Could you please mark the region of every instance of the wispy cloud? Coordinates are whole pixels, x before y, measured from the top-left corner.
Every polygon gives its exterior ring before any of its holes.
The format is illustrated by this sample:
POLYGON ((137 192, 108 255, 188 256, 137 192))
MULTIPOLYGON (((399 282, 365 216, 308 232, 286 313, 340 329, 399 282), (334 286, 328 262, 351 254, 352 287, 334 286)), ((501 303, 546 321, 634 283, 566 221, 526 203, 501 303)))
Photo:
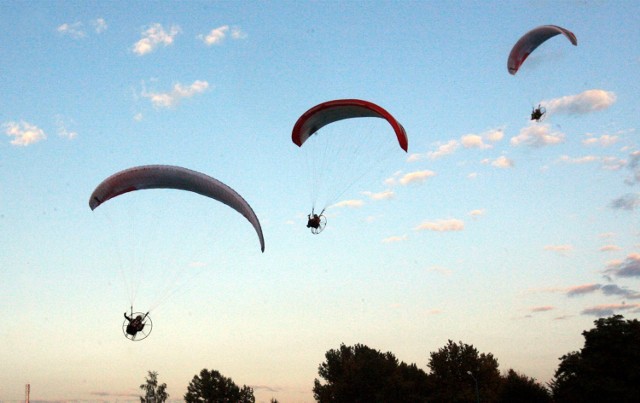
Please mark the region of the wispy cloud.
POLYGON ((150 99, 154 106, 160 108, 169 108, 178 104, 183 99, 192 97, 197 94, 205 92, 209 86, 208 82, 197 80, 190 85, 186 86, 179 83, 174 85, 173 89, 171 91, 162 93, 156 92, 151 92, 149 93, 143 92, 142 96, 150 99))
POLYGON ((528 309, 528 311, 534 313, 545 312, 550 311, 555 309, 555 307, 551 306, 535 306, 537 307, 532 307, 528 309))
POLYGON ((616 245, 609 244, 611 245, 604 245, 598 249, 600 250, 598 251, 607 252, 618 251, 622 249, 622 248, 616 245))
POLYGON ((401 235, 403 236, 394 236, 388 237, 382 240, 383 243, 396 243, 405 241, 409 238, 405 235, 401 235))
POLYGON ((77 137, 78 133, 70 128, 74 123, 73 119, 66 118, 60 115, 56 115, 56 122, 57 134, 61 137, 71 140, 77 137))
POLYGON ((146 30, 142 34, 142 38, 133 45, 133 52, 141 56, 153 52, 158 46, 162 45, 166 47, 172 44, 176 35, 180 34, 180 30, 179 26, 172 26, 167 32, 160 23, 154 23, 146 30))
POLYGON ((218 45, 222 43, 229 33, 232 39, 243 39, 247 37, 247 34, 238 27, 231 27, 228 25, 224 25, 213 29, 206 35, 202 34, 198 35, 197 37, 204 42, 207 46, 218 45))
POLYGON ((490 165, 494 167, 502 169, 511 168, 515 165, 514 161, 509 158, 505 156, 501 156, 497 158, 492 160, 487 158, 482 160, 481 163, 486 165, 490 165))
POLYGON ((407 185, 415 183, 423 183, 428 179, 436 175, 436 173, 430 170, 419 171, 411 172, 406 174, 402 174, 402 172, 397 172, 391 177, 385 180, 384 183, 389 186, 393 186, 399 183, 402 185, 407 185))
POLYGON ((595 284, 586 284, 575 286, 569 287, 564 290, 565 294, 570 297, 583 295, 592 293, 599 290, 601 288, 601 284, 595 284))
POLYGON ((632 304, 620 303, 618 304, 605 304, 599 305, 584 309, 581 313, 584 315, 591 315, 599 317, 610 316, 620 311, 632 310, 636 310, 640 308, 640 304, 632 304))
POLYGON ((633 194, 629 193, 613 200, 610 204, 610 207, 617 210, 621 210, 632 211, 636 209, 640 204, 640 194, 638 193, 633 194))
POLYGON ((532 124, 521 129, 518 135, 510 139, 510 144, 514 146, 526 146, 534 148, 538 148, 546 146, 559 144, 563 142, 565 135, 560 132, 553 132, 548 124, 532 124))
POLYGON ((99 34, 107 30, 108 26, 106 22, 103 18, 98 18, 92 21, 92 25, 94 28, 95 32, 99 34))
POLYGON ((459 148, 460 143, 456 140, 451 140, 446 143, 439 145, 435 151, 431 151, 427 153, 427 157, 431 159, 437 159, 443 157, 443 156, 452 154, 455 150, 459 148))
MULTIPOLYGON (((57 31, 62 35, 68 36, 74 39, 82 39, 87 37, 87 33, 84 28, 84 24, 79 21, 71 23, 64 23, 57 27, 57 31)), ((103 18, 98 18, 91 21, 90 23, 94 30, 95 34, 100 34, 107 30, 108 26, 106 22, 103 18)))
POLYGON ((603 110, 608 108, 615 103, 616 99, 615 93, 608 91, 597 89, 591 89, 576 95, 565 96, 549 100, 542 101, 541 104, 551 113, 582 114, 603 110))
POLYGON ((477 217, 482 216, 485 214, 485 210, 483 209, 475 209, 471 211, 468 214, 473 217, 477 217))
POLYGON ((592 146, 599 145, 597 146, 607 147, 616 144, 619 140, 619 136, 615 135, 610 135, 606 134, 596 137, 590 134, 587 134, 585 139, 581 142, 587 146, 592 146))
POLYGON ((464 221, 457 219, 447 219, 443 220, 431 221, 426 221, 417 226, 415 229, 419 231, 424 230, 434 231, 439 232, 458 231, 462 231, 464 228, 464 221))
POLYGON ((60 34, 68 36, 74 39, 81 39, 87 36, 83 28, 83 24, 80 22, 75 22, 73 23, 65 23, 58 26, 57 30, 60 34))
POLYGON ((640 253, 633 253, 628 255, 626 259, 620 262, 610 263, 605 271, 606 274, 610 274, 619 277, 640 277, 640 253))
POLYGON ((346 200, 338 202, 331 206, 332 207, 341 207, 358 208, 362 207, 364 205, 364 201, 356 199, 351 199, 353 200, 346 200))
POLYGON ((2 125, 5 134, 14 138, 9 142, 13 145, 20 146, 27 146, 46 139, 45 131, 34 125, 25 121, 20 122, 7 122, 2 125))
POLYGON ((573 250, 573 246, 569 245, 546 245, 545 247, 544 245, 544 250, 551 251, 555 252, 561 255, 565 255, 569 252, 573 250))
POLYGON ((408 173, 403 176, 399 179, 400 184, 405 185, 416 183, 424 183, 427 179, 432 177, 436 175, 434 171, 428 170, 422 170, 424 171, 419 171, 408 173))
POLYGON ((367 191, 361 193, 363 194, 374 200, 385 200, 392 199, 395 195, 393 191, 391 190, 386 190, 381 192, 375 193, 367 191))

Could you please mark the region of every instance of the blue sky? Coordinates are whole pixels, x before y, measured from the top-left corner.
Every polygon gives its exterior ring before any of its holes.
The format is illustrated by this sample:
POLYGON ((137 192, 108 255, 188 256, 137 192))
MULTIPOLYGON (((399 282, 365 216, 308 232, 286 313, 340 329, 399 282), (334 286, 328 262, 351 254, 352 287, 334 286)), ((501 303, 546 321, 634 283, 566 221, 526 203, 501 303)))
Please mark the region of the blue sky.
POLYGON ((327 350, 360 342, 426 368, 429 354, 453 339, 494 354, 504 372, 511 368, 545 382, 551 378, 561 355, 582 347, 581 331, 590 328, 597 317, 618 313, 637 319, 640 305, 639 158, 640 30, 637 25, 638 1, 432 2, 21 2, 0 3, 0 222, 3 228, 0 246, 0 400, 21 400, 25 383, 32 383, 32 400, 134 400, 147 369, 158 371, 173 398, 181 398, 191 378, 203 368, 216 369, 240 384, 253 385, 258 401, 311 402, 313 380, 327 350), (390 143, 367 141, 363 150, 332 161, 327 187, 360 166, 361 154, 371 168, 328 208, 326 231, 314 237, 305 226, 313 187, 308 169, 318 150, 312 141, 299 148, 291 142, 291 128, 302 113, 318 103, 339 98, 366 98, 391 112, 408 131, 409 153, 399 151, 389 128, 375 119, 360 119, 325 129, 328 140, 347 133, 387 135, 390 143), (152 190, 123 196, 91 212, 87 199, 99 181, 120 170, 142 164, 174 164, 203 172, 233 187, 253 206, 265 232, 266 252, 261 254, 253 228, 232 209, 195 195, 152 190), (558 24, 577 34, 578 47, 557 36, 537 49, 514 77, 507 73, 506 60, 512 45, 528 30, 543 24, 558 24), (142 311, 155 304, 167 283, 174 292, 151 312, 155 328, 147 340, 133 344, 121 334, 122 312, 130 307, 129 280, 140 285, 134 303, 142 311), (546 120, 531 124, 529 110, 539 102, 548 108, 546 120))

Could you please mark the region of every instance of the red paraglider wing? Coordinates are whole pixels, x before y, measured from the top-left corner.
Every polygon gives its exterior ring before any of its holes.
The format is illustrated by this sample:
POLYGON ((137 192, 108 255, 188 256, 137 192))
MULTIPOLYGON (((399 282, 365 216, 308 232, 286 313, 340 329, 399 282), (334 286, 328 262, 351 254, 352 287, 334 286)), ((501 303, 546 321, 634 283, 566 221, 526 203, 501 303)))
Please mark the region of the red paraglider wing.
POLYGON ((262 230, 258 219, 250 205, 233 189, 221 182, 205 174, 177 166, 159 165, 148 165, 135 167, 123 170, 109 177, 99 184, 93 192, 89 201, 89 207, 93 210, 108 200, 128 192, 146 189, 174 189, 194 192, 216 200, 225 204, 242 214, 252 225, 258 234, 262 252, 264 252, 265 246, 262 230))
POLYGON ((292 133, 292 140, 296 145, 300 146, 314 133, 324 126, 340 120, 361 117, 375 117, 387 120, 392 127, 397 137, 400 147, 406 152, 408 149, 408 140, 405 130, 402 126, 391 114, 381 107, 373 103, 367 101, 355 99, 342 99, 325 102, 315 106, 304 113, 295 124, 292 133))
POLYGON ((512 49, 509 56, 507 66, 510 74, 515 75, 523 63, 532 52, 540 45, 547 40, 557 35, 562 34, 567 37, 574 46, 577 46, 577 37, 570 31, 561 27, 553 25, 545 25, 536 28, 528 32, 519 39, 512 49))

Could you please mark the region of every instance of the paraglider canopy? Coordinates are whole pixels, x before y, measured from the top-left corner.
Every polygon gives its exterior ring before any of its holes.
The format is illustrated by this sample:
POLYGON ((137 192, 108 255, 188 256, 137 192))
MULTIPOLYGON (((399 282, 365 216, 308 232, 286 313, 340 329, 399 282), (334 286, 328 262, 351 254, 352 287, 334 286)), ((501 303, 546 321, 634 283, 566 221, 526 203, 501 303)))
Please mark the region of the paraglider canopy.
POLYGON ((300 146, 313 134, 326 125, 341 120, 362 117, 375 117, 387 120, 392 127, 396 135, 400 147, 406 152, 408 148, 408 142, 405 130, 402 126, 391 114, 381 107, 371 102, 357 99, 341 99, 325 102, 317 105, 305 112, 297 121, 294 126, 292 134, 292 140, 296 145, 300 146))
POLYGON ((234 190, 218 180, 199 172, 176 166, 162 165, 149 165, 130 168, 119 172, 109 177, 99 184, 90 196, 89 205, 92 211, 103 203, 113 198, 128 192, 146 189, 176 189, 194 192, 221 202, 239 212, 251 223, 258 235, 262 252, 264 252, 265 246, 262 230, 258 219, 250 205, 234 190))
POLYGON ((513 47, 509 55, 507 64, 508 70, 511 75, 515 75, 528 56, 540 45, 547 40, 557 35, 562 34, 575 46, 577 46, 577 38, 572 32, 564 28, 554 25, 543 25, 532 30, 523 35, 516 43, 513 47))

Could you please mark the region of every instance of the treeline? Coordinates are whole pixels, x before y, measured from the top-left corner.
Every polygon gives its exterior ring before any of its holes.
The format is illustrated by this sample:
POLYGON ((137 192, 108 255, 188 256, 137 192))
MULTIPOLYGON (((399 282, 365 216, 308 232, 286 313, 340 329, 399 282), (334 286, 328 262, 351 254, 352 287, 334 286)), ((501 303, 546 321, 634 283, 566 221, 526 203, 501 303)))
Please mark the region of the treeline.
MULTIPOLYGON (((449 403, 494 402, 544 403, 549 402, 640 402, 640 321, 626 320, 620 315, 595 320, 595 328, 581 333, 585 339, 583 348, 563 355, 551 381, 545 385, 526 375, 510 369, 503 373, 499 371, 497 359, 490 353, 481 353, 472 345, 449 340, 446 345, 429 355, 426 371, 413 364, 402 363, 390 352, 382 352, 361 344, 350 346, 342 345, 325 353, 325 361, 318 366, 318 375, 313 384, 314 399, 319 403, 396 402, 445 402, 449 403)), ((190 383, 184 399, 187 403, 240 402, 254 403, 255 399, 252 388, 245 385, 240 387, 217 371, 203 369, 190 383)), ((145 393, 140 403, 163 402, 167 399, 166 384, 158 385, 156 372, 149 372, 149 377, 140 387, 145 393)))

